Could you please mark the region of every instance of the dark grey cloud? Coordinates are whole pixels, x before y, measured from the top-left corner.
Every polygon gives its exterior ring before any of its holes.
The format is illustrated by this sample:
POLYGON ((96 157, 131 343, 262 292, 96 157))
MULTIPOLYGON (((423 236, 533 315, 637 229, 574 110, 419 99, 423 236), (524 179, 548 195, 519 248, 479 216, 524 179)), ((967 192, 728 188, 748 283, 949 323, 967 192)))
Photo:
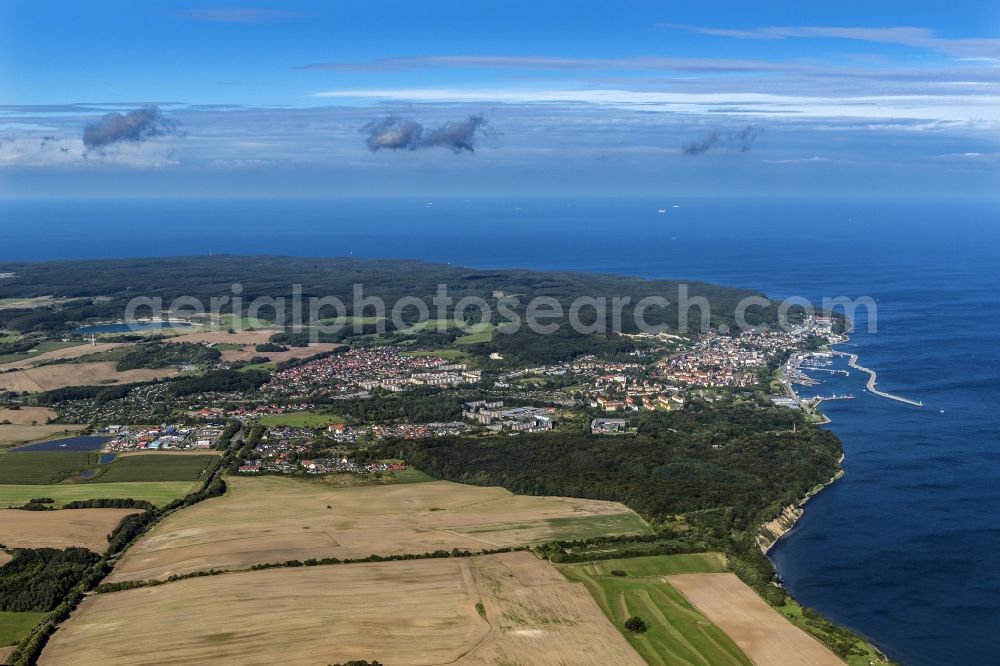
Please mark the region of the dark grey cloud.
POLYGON ((366 135, 366 144, 372 152, 384 149, 413 151, 424 147, 443 147, 458 153, 465 151, 474 152, 474 144, 477 133, 495 138, 496 133, 482 114, 474 114, 461 121, 447 122, 435 127, 426 128, 421 124, 411 119, 396 117, 389 117, 367 123, 360 129, 361 133, 366 135))
POLYGON ((152 137, 174 134, 178 131, 179 123, 165 117, 157 106, 150 105, 123 114, 115 112, 107 113, 98 121, 85 126, 83 134, 83 142, 88 149, 102 149, 121 143, 140 143, 152 137))
POLYGON ((683 153, 689 155, 699 155, 716 148, 720 148, 743 153, 748 152, 761 132, 760 128, 752 125, 748 125, 740 130, 725 133, 714 131, 697 140, 686 143, 681 148, 683 153))
POLYGON ((496 136, 494 132, 483 115, 477 114, 470 116, 462 121, 445 123, 434 129, 428 131, 421 141, 421 146, 439 146, 448 148, 457 153, 464 151, 474 152, 473 145, 476 133, 480 131, 489 136, 496 136))

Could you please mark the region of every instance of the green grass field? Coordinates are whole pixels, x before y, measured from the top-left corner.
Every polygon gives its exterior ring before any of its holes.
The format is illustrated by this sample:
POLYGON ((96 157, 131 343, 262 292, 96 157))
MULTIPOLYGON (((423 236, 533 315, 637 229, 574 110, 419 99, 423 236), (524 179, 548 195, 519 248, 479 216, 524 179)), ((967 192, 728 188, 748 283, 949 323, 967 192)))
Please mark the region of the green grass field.
POLYGON ((82 342, 63 342, 56 340, 47 340, 42 342, 29 351, 3 355, 0 355, 0 364, 11 363, 35 357, 43 353, 76 346, 83 344, 82 342))
POLYGON ((92 479, 82 483, 99 484, 130 482, 158 482, 169 481, 190 482, 201 481, 209 470, 218 462, 220 456, 210 455, 185 455, 165 453, 152 453, 143 455, 120 457, 111 463, 100 468, 99 474, 92 479))
POLYGON ((14 342, 19 338, 18 334, 10 331, 0 330, 0 344, 5 344, 14 342))
POLYGON ((298 427, 317 428, 324 427, 331 424, 345 422, 343 418, 335 415, 325 414, 320 414, 312 412, 294 412, 282 414, 268 415, 259 418, 259 424, 267 426, 277 426, 298 427))
POLYGON ((261 363, 251 364, 238 368, 236 372, 268 371, 267 372, 274 370, 277 364, 268 362, 269 363, 261 363))
POLYGON ((120 457, 106 465, 99 465, 100 454, 91 452, 8 452, 0 455, 0 484, 29 485, 47 485, 59 483, 96 484, 125 482, 164 481, 194 482, 203 478, 202 471, 219 459, 215 455, 174 455, 167 453, 154 453, 136 456, 120 457), (79 474, 86 470, 94 470, 97 474, 87 479, 79 478, 79 474))
POLYGON ((0 485, 0 506, 5 508, 21 506, 33 498, 46 497, 54 499, 56 504, 61 505, 71 501, 94 499, 115 499, 130 498, 148 501, 156 505, 162 505, 184 496, 197 489, 201 482, 177 481, 155 482, 97 483, 68 483, 48 485, 0 485))
POLYGON ((401 356, 418 357, 437 357, 451 360, 455 360, 467 358, 468 354, 463 351, 455 349, 440 349, 438 350, 426 350, 407 352, 402 353, 401 356))
POLYGON ((99 459, 98 455, 86 452, 5 452, 0 455, 0 484, 52 484, 79 473, 95 465, 99 459))
POLYGON ((127 346, 87 355, 65 361, 72 363, 84 363, 110 361, 120 361, 130 350, 127 346))
POLYGON ((601 536, 617 535, 650 534, 650 529, 640 517, 631 513, 558 518, 549 519, 528 524, 507 523, 476 526, 454 527, 452 531, 470 536, 474 536, 489 540, 489 535, 495 533, 507 533, 513 530, 531 530, 536 532, 535 540, 525 539, 535 543, 554 541, 585 539, 601 536), (543 521, 547 529, 542 532, 537 529, 543 521))
POLYGON ((16 612, 0 611, 0 647, 11 645, 19 641, 26 636, 31 629, 41 620, 45 613, 39 612, 16 612))
POLYGON ((372 325, 377 323, 384 318, 373 316, 344 316, 346 317, 323 318, 318 320, 318 323, 328 326, 337 324, 343 326, 366 325, 372 325))
POLYGON ((847 638, 842 635, 838 638, 839 628, 824 620, 808 619, 804 614, 804 610, 793 598, 789 597, 787 601, 783 607, 776 607, 777 611, 807 633, 813 634, 823 643, 829 646, 839 642, 843 645, 849 645, 855 652, 847 657, 847 663, 851 666, 868 666, 873 663, 885 663, 875 648, 862 639, 855 637, 847 638))
POLYGON ((435 480, 433 477, 419 470, 412 468, 410 468, 405 470, 393 472, 393 475, 397 483, 404 484, 429 482, 435 480))
POLYGON ((724 666, 751 663, 734 642, 697 610, 676 590, 663 580, 663 576, 684 573, 720 572, 725 570, 723 556, 715 553, 657 556, 601 561, 593 563, 556 565, 571 580, 583 582, 607 616, 645 660, 652 665, 724 666), (632 616, 641 617, 649 627, 645 633, 635 634, 623 629, 624 620, 632 616), (610 574, 614 570, 624 571, 628 575, 623 577, 610 574))
POLYGON ((496 327, 492 323, 484 322, 485 323, 476 324, 469 328, 468 334, 458 337, 455 341, 456 344, 463 345, 469 345, 490 342, 492 339, 494 331, 496 327))
POLYGON ((623 513, 619 514, 558 518, 550 519, 546 521, 554 533, 553 540, 572 540, 587 539, 600 536, 614 535, 651 534, 651 529, 639 516, 633 513, 623 513))
POLYGON ((222 314, 219 319, 219 327, 226 330, 231 328, 235 330, 263 330, 275 328, 274 323, 261 319, 244 317, 240 317, 230 314, 222 314))

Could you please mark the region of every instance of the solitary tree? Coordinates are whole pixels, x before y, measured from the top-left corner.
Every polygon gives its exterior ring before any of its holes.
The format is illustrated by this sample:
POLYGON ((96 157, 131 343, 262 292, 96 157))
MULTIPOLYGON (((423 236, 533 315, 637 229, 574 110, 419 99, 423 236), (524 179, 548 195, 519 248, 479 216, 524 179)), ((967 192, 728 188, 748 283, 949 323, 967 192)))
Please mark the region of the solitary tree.
POLYGON ((627 619, 624 623, 624 627, 628 630, 634 633, 643 633, 647 630, 647 626, 643 620, 636 616, 634 616, 627 619))

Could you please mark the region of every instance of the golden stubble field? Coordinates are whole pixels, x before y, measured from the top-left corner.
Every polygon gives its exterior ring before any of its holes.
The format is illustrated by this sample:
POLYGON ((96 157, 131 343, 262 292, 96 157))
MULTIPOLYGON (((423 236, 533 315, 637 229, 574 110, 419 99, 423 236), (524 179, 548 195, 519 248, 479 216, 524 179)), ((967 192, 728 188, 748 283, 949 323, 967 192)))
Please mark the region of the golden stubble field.
POLYGON ((637 533, 647 528, 635 513, 618 503, 557 497, 516 496, 501 488, 484 488, 441 481, 424 483, 330 489, 320 483, 278 477, 228 478, 229 490, 224 497, 210 499, 168 517, 132 546, 119 561, 108 581, 160 578, 201 570, 246 568, 254 564, 323 557, 362 558, 372 555, 413 554, 457 548, 474 551, 534 543, 567 537, 585 528, 590 533, 637 533))
POLYGON ((120 372, 116 370, 116 363, 112 361, 105 362, 67 363, 22 369, 11 372, 0 373, 0 391, 9 391, 35 393, 71 386, 95 385, 117 383, 128 383, 148 381, 180 374, 174 369, 139 369, 120 372))
POLYGON ((107 538, 124 516, 138 512, 134 509, 105 509, 101 508, 46 511, 27 511, 16 509, 0 509, 0 543, 10 548, 52 548, 61 549, 73 546, 83 547, 99 553, 105 552, 108 544, 107 538))
POLYGON ((44 407, 22 407, 19 409, 0 408, 0 423, 8 422, 13 425, 27 425, 46 424, 48 420, 56 418, 57 414, 55 411, 44 407))
POLYGON ((605 617, 582 584, 568 582, 549 564, 525 552, 491 556, 279 569, 196 578, 148 588, 89 596, 50 640, 38 663, 45 665, 92 664, 146 666, 157 664, 327 664, 366 659, 396 666, 511 664, 601 666, 642 666, 643 661, 605 617), (475 604, 483 604, 484 618, 475 604))
POLYGON ((215 331, 185 334, 169 338, 169 342, 177 343, 188 342, 208 345, 219 344, 241 345, 241 349, 226 349, 221 352, 221 360, 228 363, 250 360, 255 357, 266 357, 270 362, 279 363, 294 359, 300 359, 335 350, 342 345, 331 343, 315 343, 305 347, 290 347, 285 352, 259 352, 255 349, 256 345, 267 343, 276 330, 255 330, 253 331, 239 331, 231 334, 226 331, 215 331))
POLYGON ((168 342, 177 343, 216 344, 235 344, 247 346, 266 343, 278 330, 243 330, 230 333, 226 330, 219 331, 206 331, 176 335, 169 338, 168 342))
POLYGON ((755 664, 771 666, 843 666, 844 662, 815 639, 783 617, 733 573, 704 573, 667 576, 667 581, 680 592, 699 610, 728 635, 755 664))
POLYGON ((335 350, 342 345, 331 343, 313 343, 306 347, 289 347, 288 351, 278 352, 258 352, 253 345, 237 350, 227 350, 222 352, 222 360, 226 362, 248 361, 255 357, 266 357, 272 362, 279 363, 294 359, 306 358, 335 350))

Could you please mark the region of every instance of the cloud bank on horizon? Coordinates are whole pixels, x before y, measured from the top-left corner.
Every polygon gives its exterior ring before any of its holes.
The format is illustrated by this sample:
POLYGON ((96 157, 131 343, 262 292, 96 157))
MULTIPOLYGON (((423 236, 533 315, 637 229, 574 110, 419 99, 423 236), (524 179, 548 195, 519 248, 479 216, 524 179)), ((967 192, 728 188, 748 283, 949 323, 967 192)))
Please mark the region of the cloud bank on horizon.
MULTIPOLYGON (((971 21, 966 34, 881 22, 898 27, 866 27, 845 17, 845 26, 792 22, 721 27, 694 20, 668 22, 651 7, 645 23, 625 32, 616 13, 582 26, 587 17, 539 16, 539 25, 573 23, 554 37, 510 51, 509 27, 465 26, 460 16, 439 25, 400 3, 398 27, 358 9, 351 33, 339 36, 335 60, 325 31, 338 25, 333 8, 317 7, 309 11, 223 6, 215 8, 187 8, 164 16, 146 39, 149 58, 141 68, 115 57, 117 102, 86 103, 53 98, 85 90, 86 99, 109 98, 111 92, 75 87, 73 58, 65 72, 44 67, 40 52, 12 46, 41 59, 34 80, 35 88, 14 86, 0 113, 0 168, 6 173, 126 168, 191 171, 190 183, 215 173, 286 169, 297 173, 351 170, 377 183, 387 171, 437 183, 457 162, 449 154, 478 153, 459 175, 489 187, 515 173, 565 174, 559 184, 595 182, 607 187, 673 176, 692 178, 706 165, 733 170, 822 170, 865 183, 864 172, 931 178, 990 177, 1000 163, 1000 39, 975 33, 971 21), (493 126, 503 127, 504 139, 498 150, 478 152, 481 141, 498 137, 493 126), (610 36, 598 51, 585 34, 590 27, 610 36), (157 54, 169 53, 178 62, 158 71, 157 54), (189 81, 165 75, 174 69, 195 72, 189 81), (412 39, 404 43, 392 38, 405 24, 412 39), (476 40, 443 40, 445 34, 475 34, 476 40), (435 53, 442 43, 455 45, 455 53, 435 53), (225 60, 217 59, 220 46, 230 49, 225 60)), ((81 68, 100 69, 100 48, 75 52, 81 68)), ((80 20, 100 32, 99 20, 88 16, 80 20)), ((26 22, 15 34, 32 35, 26 22)))

